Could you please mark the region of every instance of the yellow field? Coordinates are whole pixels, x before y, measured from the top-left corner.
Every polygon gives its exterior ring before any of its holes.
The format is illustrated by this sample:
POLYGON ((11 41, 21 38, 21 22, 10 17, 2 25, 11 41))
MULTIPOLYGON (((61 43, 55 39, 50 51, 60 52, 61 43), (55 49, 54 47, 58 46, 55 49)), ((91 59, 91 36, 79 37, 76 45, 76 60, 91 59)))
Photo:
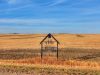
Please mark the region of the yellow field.
POLYGON ((0 36, 0 66, 8 66, 6 65, 14 66, 19 66, 38 67, 43 68, 65 69, 83 69, 100 70, 100 34, 53 34, 56 39, 60 42, 59 49, 59 58, 57 61, 56 57, 52 56, 51 56, 47 53, 48 56, 45 56, 44 54, 43 60, 41 60, 40 55, 40 43, 42 39, 47 35, 45 34, 4 34, 6 35, 2 34, 0 36))
MULTIPOLYGON (((0 49, 20 49, 18 48, 23 49, 24 47, 24 49, 28 48, 32 49, 36 49, 40 48, 40 41, 47 35, 41 34, 26 34, 28 35, 24 34, 18 34, 16 35, 12 34, 8 34, 6 35, 0 35, 0 49)), ((57 38, 57 39, 60 43, 60 48, 93 48, 100 49, 100 34, 54 34, 55 38, 57 38)))

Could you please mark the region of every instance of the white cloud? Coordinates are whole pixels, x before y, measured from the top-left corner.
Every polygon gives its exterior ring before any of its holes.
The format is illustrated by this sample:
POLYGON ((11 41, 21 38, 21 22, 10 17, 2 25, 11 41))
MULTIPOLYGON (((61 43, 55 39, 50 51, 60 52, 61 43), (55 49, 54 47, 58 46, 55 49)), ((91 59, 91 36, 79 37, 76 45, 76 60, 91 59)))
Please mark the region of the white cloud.
POLYGON ((57 26, 55 25, 59 26, 58 25, 60 26, 65 25, 69 26, 67 25, 71 25, 76 24, 74 25, 78 24, 82 25, 86 25, 89 24, 87 25, 92 24, 90 25, 95 24, 100 24, 99 20, 90 19, 92 20, 86 19, 79 19, 81 20, 77 19, 76 20, 74 19, 59 19, 55 18, 47 19, 49 18, 45 19, 47 18, 41 19, 19 19, 15 18, 9 19, 11 18, 6 19, 2 19, 1 17, 0 22, 0 26, 2 24, 6 25, 4 24, 9 25, 44 25, 49 26, 47 25, 51 26, 49 25, 57 26), (91 23, 91 21, 92 21, 92 22, 91 23))
POLYGON ((4 4, 3 2, 4 6, 6 4, 8 6, 3 9, 0 8, 0 13, 4 12, 4 13, 8 12, 12 11, 10 12, 17 10, 18 10, 29 7, 36 6, 34 3, 33 4, 31 0, 4 0, 4 4))
POLYGON ((18 5, 21 4, 19 5, 28 4, 32 2, 33 1, 29 0, 6 0, 4 1, 10 5, 18 5))
POLYGON ((24 25, 39 25, 37 24, 41 25, 40 24, 46 25, 50 25, 51 24, 52 25, 61 23, 58 21, 60 20, 48 19, 0 19, 0 24, 11 24, 24 25))
POLYGON ((51 4, 48 6, 54 6, 62 3, 68 0, 56 0, 51 4))
POLYGON ((18 0, 7 0, 8 4, 16 4, 18 0))
POLYGON ((22 9, 27 7, 34 6, 32 4, 28 4, 26 5, 25 5, 17 7, 5 9, 0 10, 0 14, 2 12, 8 12, 17 10, 22 9))

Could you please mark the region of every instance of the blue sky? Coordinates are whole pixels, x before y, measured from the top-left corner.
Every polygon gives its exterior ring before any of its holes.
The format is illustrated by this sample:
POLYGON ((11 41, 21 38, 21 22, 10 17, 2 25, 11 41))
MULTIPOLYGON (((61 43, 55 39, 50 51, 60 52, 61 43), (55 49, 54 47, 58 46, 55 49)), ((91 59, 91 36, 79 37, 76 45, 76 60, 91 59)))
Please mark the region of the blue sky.
POLYGON ((94 33, 100 33, 100 0, 0 0, 0 33, 94 33))

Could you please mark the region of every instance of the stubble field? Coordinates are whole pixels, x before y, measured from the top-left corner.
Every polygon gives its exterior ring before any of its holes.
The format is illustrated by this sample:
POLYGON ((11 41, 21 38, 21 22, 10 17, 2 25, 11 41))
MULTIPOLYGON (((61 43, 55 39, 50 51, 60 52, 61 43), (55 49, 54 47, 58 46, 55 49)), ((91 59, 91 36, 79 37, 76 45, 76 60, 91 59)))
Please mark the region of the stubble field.
POLYGON ((38 74, 43 75, 80 75, 100 75, 100 35, 98 34, 54 34, 54 37, 60 42, 59 49, 59 57, 57 61, 56 57, 56 53, 54 52, 45 52, 45 55, 44 55, 42 60, 41 61, 40 54, 40 41, 47 35, 45 34, 4 34, 6 35, 2 34, 0 36, 0 73, 3 75, 9 73, 9 75, 40 75, 38 74), (4 74, 1 73, 4 72, 6 73, 4 74))

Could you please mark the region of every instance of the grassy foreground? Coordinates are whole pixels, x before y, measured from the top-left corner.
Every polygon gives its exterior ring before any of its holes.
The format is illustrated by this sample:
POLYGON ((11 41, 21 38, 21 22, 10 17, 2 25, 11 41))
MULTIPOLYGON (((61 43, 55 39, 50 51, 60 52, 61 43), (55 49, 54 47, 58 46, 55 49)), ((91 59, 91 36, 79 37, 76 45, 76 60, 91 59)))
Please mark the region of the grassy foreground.
POLYGON ((100 70, 94 70, 84 69, 80 69, 66 68, 67 69, 61 68, 56 69, 58 68, 48 67, 44 66, 46 67, 42 66, 24 66, 10 65, 0 65, 0 72, 7 72, 8 74, 11 73, 13 74, 14 73, 18 74, 17 73, 24 75, 22 74, 35 75, 100 75, 100 70))
MULTIPOLYGON (((4 50, 0 50, 0 75, 100 75, 100 58, 99 53, 100 55, 100 50, 98 49, 99 50, 93 49, 81 49, 69 48, 71 49, 67 49, 61 50, 59 52, 59 60, 56 59, 55 55, 45 56, 45 54, 42 60, 42 63, 41 60, 40 56, 40 52, 39 50, 29 49, 18 49, 4 50), (5 73, 7 74, 4 74, 5 73)), ((48 51, 47 53, 44 53, 48 55, 48 51)))

